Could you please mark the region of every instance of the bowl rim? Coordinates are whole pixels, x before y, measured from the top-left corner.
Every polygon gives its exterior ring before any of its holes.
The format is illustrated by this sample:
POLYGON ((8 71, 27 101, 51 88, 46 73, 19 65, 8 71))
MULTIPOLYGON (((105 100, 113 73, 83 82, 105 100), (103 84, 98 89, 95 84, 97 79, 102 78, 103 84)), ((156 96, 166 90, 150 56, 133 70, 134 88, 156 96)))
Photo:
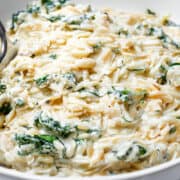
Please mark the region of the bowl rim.
POLYGON ((139 178, 146 175, 150 175, 155 174, 159 172, 162 172, 168 169, 173 168, 176 166, 180 165, 180 158, 178 158, 168 162, 148 168, 141 170, 140 170, 133 172, 120 174, 107 176, 95 176, 89 177, 72 176, 66 177, 56 176, 52 176, 36 175, 31 173, 25 172, 21 172, 14 169, 10 169, 5 167, 0 166, 0 175, 2 175, 6 177, 17 178, 29 180, 42 180, 43 177, 43 180, 69 180, 73 178, 73 180, 104 180, 102 179, 106 178, 106 180, 124 180, 128 179, 128 180, 136 178, 139 178))

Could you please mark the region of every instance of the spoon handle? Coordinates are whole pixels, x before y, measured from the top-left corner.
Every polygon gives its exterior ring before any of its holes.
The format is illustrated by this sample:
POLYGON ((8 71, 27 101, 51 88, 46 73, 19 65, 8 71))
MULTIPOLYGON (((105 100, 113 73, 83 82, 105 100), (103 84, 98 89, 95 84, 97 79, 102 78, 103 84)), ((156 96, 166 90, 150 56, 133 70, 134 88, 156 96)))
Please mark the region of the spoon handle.
POLYGON ((0 64, 2 60, 5 56, 7 51, 7 43, 6 32, 4 27, 2 23, 1 22, 0 20, 0 64))

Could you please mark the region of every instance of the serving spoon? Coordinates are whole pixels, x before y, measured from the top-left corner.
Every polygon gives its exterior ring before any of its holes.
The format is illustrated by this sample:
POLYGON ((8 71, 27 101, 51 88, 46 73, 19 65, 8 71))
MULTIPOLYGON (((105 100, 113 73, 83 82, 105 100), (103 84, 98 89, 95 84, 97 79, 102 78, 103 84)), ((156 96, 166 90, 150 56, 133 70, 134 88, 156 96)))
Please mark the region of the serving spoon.
POLYGON ((6 31, 3 25, 0 20, 0 71, 8 65, 10 61, 14 59, 14 57, 16 57, 18 50, 18 49, 11 41, 7 39, 6 32, 6 31))

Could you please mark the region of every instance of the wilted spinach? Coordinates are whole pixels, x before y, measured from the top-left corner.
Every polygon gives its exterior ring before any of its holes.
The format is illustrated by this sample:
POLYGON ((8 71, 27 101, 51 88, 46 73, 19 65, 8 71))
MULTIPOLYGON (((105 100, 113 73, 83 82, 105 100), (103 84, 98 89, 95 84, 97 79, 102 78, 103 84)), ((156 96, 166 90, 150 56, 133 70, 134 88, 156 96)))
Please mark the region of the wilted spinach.
POLYGON ((45 76, 39 78, 35 80, 37 86, 41 87, 45 86, 48 82, 50 76, 49 75, 45 75, 45 76))
POLYGON ((15 136, 15 140, 19 146, 20 148, 20 150, 18 152, 19 155, 24 156, 35 153, 44 154, 49 154, 53 155, 56 154, 56 150, 53 143, 53 142, 58 139, 54 136, 50 135, 34 135, 34 136, 23 134, 16 134, 15 136))
POLYGON ((147 8, 146 13, 150 15, 156 16, 156 13, 150 9, 148 9, 147 8))
POLYGON ((158 78, 157 79, 157 83, 158 83, 162 85, 166 84, 167 82, 167 72, 168 72, 167 68, 163 65, 162 64, 159 68, 160 74, 158 78))
POLYGON ((52 117, 49 117, 46 113, 42 112, 41 111, 37 117, 36 117, 34 121, 34 125, 39 128, 43 128, 49 132, 50 133, 54 135, 64 137, 62 138, 66 138, 75 131, 74 130, 73 128, 72 128, 68 125, 62 126, 59 121, 55 121, 52 117))
POLYGON ((179 49, 180 47, 180 43, 176 42, 167 35, 162 29, 163 28, 155 27, 150 27, 147 31, 147 35, 151 36, 155 36, 160 40, 162 41, 164 47, 167 47, 168 44, 170 44, 175 47, 179 49))
POLYGON ((55 0, 57 1, 53 0, 41 0, 41 3, 45 8, 48 14, 49 12, 49 11, 61 8, 63 4, 64 5, 68 0, 55 0))
POLYGON ((129 144, 126 148, 121 148, 123 149, 119 148, 118 150, 114 150, 112 151, 114 155, 115 155, 118 160, 131 162, 136 161, 137 161, 142 158, 146 156, 148 151, 147 150, 145 147, 135 142, 131 143, 133 144, 129 144))
POLYGON ((7 87, 5 84, 0 83, 0 94, 2 94, 6 91, 7 87))
POLYGON ((12 17, 10 29, 12 31, 14 31, 18 25, 22 24, 25 20, 22 18, 20 18, 20 14, 25 12, 23 11, 18 11, 18 12, 13 14, 12 17))
POLYGON ((12 109, 12 107, 10 102, 4 102, 0 107, 0 114, 2 115, 6 115, 10 113, 12 109))
POLYGON ((35 5, 30 5, 28 6, 27 7, 27 12, 35 16, 39 14, 37 13, 40 13, 40 7, 35 5))
POLYGON ((113 86, 111 91, 108 91, 108 94, 112 94, 113 95, 118 99, 125 103, 129 104, 129 105, 133 103, 133 95, 131 91, 126 89, 122 90, 117 89, 114 87, 113 86))

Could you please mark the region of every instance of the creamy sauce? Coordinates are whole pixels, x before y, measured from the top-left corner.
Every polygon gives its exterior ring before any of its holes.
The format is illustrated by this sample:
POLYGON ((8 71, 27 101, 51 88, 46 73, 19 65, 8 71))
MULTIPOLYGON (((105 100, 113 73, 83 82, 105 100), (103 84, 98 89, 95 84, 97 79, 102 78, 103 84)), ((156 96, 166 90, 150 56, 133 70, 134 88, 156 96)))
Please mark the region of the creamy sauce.
POLYGON ((36 174, 46 174, 55 176, 70 176, 74 175, 85 176, 117 174, 139 170, 169 161, 180 157, 180 47, 180 28, 166 17, 160 17, 150 10, 145 13, 133 13, 117 12, 111 9, 97 10, 85 5, 74 5, 69 2, 61 1, 42 0, 35 2, 24 11, 14 14, 8 28, 8 37, 19 46, 18 56, 3 70, 0 85, 0 164, 22 171, 30 171, 36 174))

